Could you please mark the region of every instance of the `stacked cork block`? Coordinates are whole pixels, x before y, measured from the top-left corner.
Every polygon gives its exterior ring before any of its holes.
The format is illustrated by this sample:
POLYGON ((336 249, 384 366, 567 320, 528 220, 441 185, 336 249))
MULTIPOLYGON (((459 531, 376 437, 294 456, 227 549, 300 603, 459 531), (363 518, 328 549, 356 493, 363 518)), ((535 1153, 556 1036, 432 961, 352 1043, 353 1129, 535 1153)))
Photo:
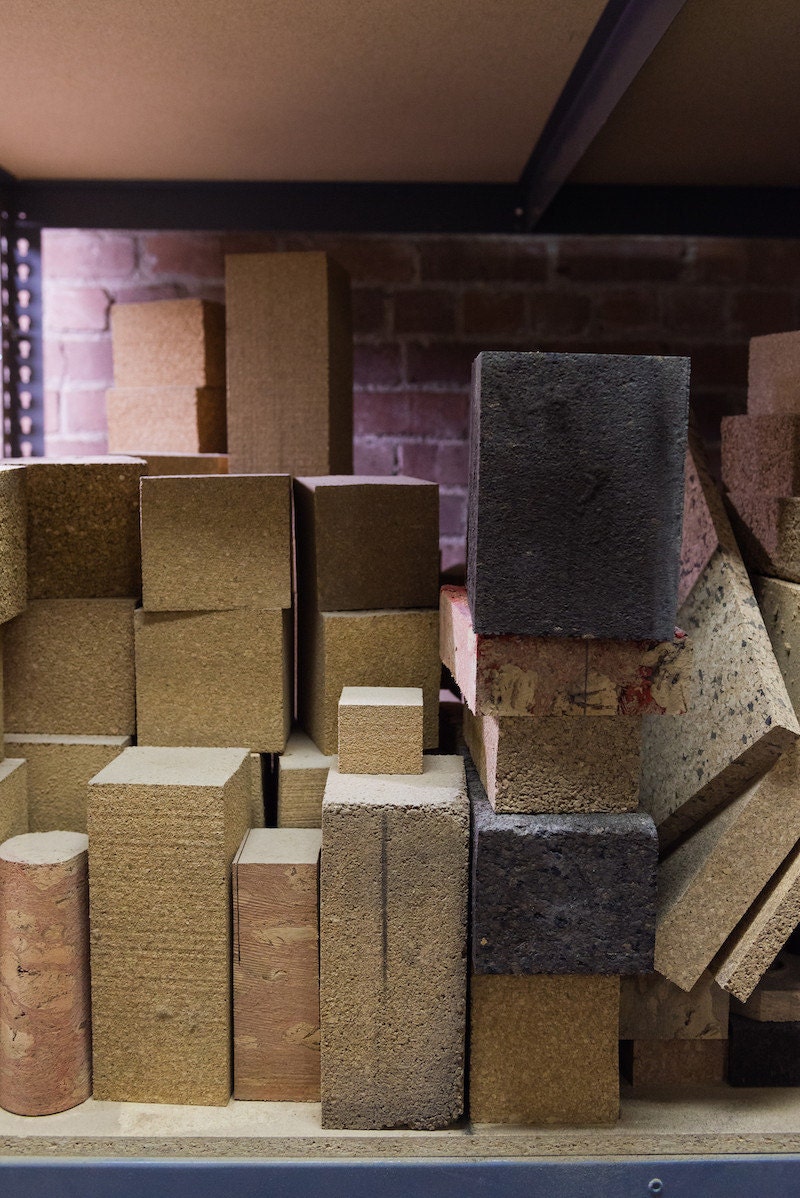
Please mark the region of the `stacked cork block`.
MULTIPOLYGON (((27 553, 27 499, 25 470, 21 467, 5 464, 0 471, 0 638, 0 665, 5 654, 4 648, 10 624, 25 611, 28 594, 27 553)), ((0 734, 0 842, 28 831, 29 813, 27 779, 27 764, 14 747, 4 742, 0 734)))

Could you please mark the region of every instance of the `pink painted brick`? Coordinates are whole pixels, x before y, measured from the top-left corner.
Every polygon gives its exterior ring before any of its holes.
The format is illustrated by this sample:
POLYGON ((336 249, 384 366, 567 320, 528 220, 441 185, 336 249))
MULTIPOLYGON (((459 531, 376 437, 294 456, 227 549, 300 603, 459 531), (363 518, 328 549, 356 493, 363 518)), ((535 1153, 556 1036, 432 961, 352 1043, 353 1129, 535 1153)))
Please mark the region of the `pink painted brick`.
POLYGON ((592 316, 592 323, 594 330, 601 333, 607 330, 621 331, 625 329, 646 327, 657 323, 659 318, 659 306, 658 295, 652 288, 632 287, 613 287, 600 293, 595 300, 592 316))
POLYGON ((45 438, 45 456, 50 457, 73 456, 90 456, 105 455, 107 451, 107 437, 103 435, 87 436, 80 437, 54 436, 45 438))
POLYGON ((466 544, 464 539, 443 538, 440 542, 440 569, 445 571, 464 566, 466 559, 466 544))
POLYGON ((524 293, 518 292, 494 292, 490 290, 476 290, 465 293, 463 300, 463 311, 464 329, 467 336, 515 336, 525 331, 526 323, 526 310, 524 293))
POLYGON ((469 397, 467 392, 377 391, 356 392, 354 396, 354 430, 356 435, 382 435, 433 437, 457 440, 467 437, 469 416, 469 397))
POLYGON ((720 288, 682 288, 666 291, 664 297, 664 325, 667 330, 694 337, 705 337, 727 328, 728 318, 728 292, 720 288))
POLYGON ((86 435, 107 436, 106 393, 104 388, 65 390, 61 393, 62 431, 65 436, 86 435))
POLYGON ((399 445, 399 472, 405 475, 434 481, 444 486, 466 487, 468 480, 468 446, 466 442, 440 444, 427 442, 404 442, 399 445))
POLYGON ((349 273, 352 282, 385 284, 392 283, 411 283, 417 278, 417 253, 415 243, 409 239, 367 235, 334 237, 317 235, 293 235, 284 239, 284 248, 288 250, 319 250, 327 252, 349 273))
POLYGON ((263 253, 278 252, 285 248, 283 235, 265 232, 226 232, 219 235, 223 254, 263 253))
POLYGON ((730 325, 732 334, 738 338, 748 339, 752 336, 781 332, 791 331, 798 328, 797 295, 791 290, 747 289, 735 293, 732 299, 730 325))
POLYGON ((352 289, 353 329, 355 335, 385 335, 388 327, 387 311, 388 307, 386 292, 381 288, 357 287, 352 289))
POLYGON ((674 280, 682 276, 687 258, 687 246, 685 240, 678 238, 652 237, 562 237, 558 243, 558 275, 571 279, 598 282, 610 282, 616 280, 674 280))
POLYGON ((67 230, 45 230, 42 236, 43 270, 45 277, 72 278, 86 283, 93 280, 130 277, 137 265, 134 235, 122 233, 104 233, 67 230))
POLYGON ((44 424, 44 430, 45 436, 58 434, 60 430, 60 392, 56 389, 46 388, 44 392, 43 404, 44 424))
POLYGON ((356 388, 373 387, 386 387, 399 386, 402 381, 402 365, 400 348, 397 344, 385 343, 374 344, 361 342, 354 345, 354 384, 356 388))
POLYGON ((449 334, 455 332, 456 316, 456 298, 453 293, 442 289, 415 288, 403 291, 397 291, 394 296, 394 331, 399 334, 449 334))
POLYGON ((224 275, 224 256, 220 236, 209 233, 163 232, 144 234, 140 240, 140 270, 154 279, 164 275, 207 279, 222 279, 224 275))
POLYGON ((126 286, 116 287, 113 294, 113 303, 126 303, 145 302, 186 297, 188 293, 186 286, 181 284, 153 282, 154 283, 138 283, 126 286))
POLYGON ((453 236, 445 238, 434 238, 420 241, 421 276, 423 280, 450 281, 509 280, 520 282, 538 282, 547 278, 548 270, 547 244, 544 239, 535 237, 453 236))
POLYGON ((385 439, 380 441, 372 442, 355 439, 353 449, 354 473, 360 475, 392 475, 396 473, 395 464, 395 442, 385 439))
POLYGON ((109 295, 104 289, 95 287, 62 287, 51 283, 44 288, 43 303, 45 324, 48 329, 63 331, 104 331, 108 329, 108 314, 110 303, 109 295))
POLYGON ((588 326, 592 303, 587 295, 570 290, 558 289, 538 289, 528 294, 528 302, 531 327, 538 336, 571 336, 583 333, 588 326))
POLYGON ((700 284, 725 285, 744 282, 748 272, 748 255, 747 244, 744 240, 728 238, 698 238, 694 246, 692 275, 694 281, 700 284))
POLYGON ((466 493, 440 493, 440 537, 460 538, 466 535, 466 510, 467 500, 466 493))
POLYGON ((110 336, 91 340, 84 338, 63 338, 61 342, 66 380, 76 384, 87 383, 96 383, 111 387, 113 380, 113 368, 110 336))
POLYGON ((495 344, 434 341, 430 343, 412 342, 407 345, 407 378, 411 385, 438 385, 464 387, 469 387, 473 360, 482 349, 501 349, 507 346, 495 344))
POLYGON ((748 280, 756 286, 782 284, 796 287, 800 272, 800 244, 794 239, 754 239, 747 242, 748 258, 748 280))

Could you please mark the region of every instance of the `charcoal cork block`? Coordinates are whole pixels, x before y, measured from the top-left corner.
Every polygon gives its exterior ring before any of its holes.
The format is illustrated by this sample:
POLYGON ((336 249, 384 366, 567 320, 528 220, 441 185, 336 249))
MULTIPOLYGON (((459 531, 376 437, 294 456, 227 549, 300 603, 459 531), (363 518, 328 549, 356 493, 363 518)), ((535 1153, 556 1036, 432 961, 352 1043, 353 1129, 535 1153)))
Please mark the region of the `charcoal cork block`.
POLYGON ((674 632, 681 537, 689 378, 689 359, 674 357, 506 352, 483 352, 473 366, 467 565, 467 590, 476 633, 483 634, 671 640, 674 632))

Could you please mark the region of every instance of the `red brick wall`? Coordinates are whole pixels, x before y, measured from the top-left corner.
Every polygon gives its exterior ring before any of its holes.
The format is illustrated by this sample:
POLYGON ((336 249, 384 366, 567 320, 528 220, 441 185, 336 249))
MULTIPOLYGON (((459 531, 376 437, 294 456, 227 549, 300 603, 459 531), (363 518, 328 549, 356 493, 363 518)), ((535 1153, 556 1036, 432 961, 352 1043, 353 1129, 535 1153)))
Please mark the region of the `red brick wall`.
POLYGON ((293 236, 51 231, 42 238, 45 288, 46 445, 49 454, 105 451, 104 390, 113 381, 107 315, 110 303, 190 295, 223 299, 224 253, 279 249, 327 248, 350 272, 353 284, 355 328, 355 469, 362 473, 388 474, 402 472, 440 481, 442 546, 445 565, 464 556, 468 389, 471 359, 482 348, 505 348, 692 355, 693 396, 710 442, 716 441, 720 415, 745 410, 747 339, 756 334, 800 328, 800 242, 668 238, 293 236))

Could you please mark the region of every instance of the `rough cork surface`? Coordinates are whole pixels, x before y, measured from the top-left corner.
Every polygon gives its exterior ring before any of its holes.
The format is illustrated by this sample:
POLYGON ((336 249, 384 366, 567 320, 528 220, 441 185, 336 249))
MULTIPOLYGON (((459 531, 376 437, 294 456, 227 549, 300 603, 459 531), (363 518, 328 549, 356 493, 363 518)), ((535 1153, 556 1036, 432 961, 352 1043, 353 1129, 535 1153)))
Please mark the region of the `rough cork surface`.
POLYGON ((251 751, 250 756, 251 782, 249 816, 249 825, 251 829, 263 828, 265 824, 265 806, 262 761, 262 754, 251 751))
POLYGON ((277 758, 278 784, 277 815, 277 827, 292 828, 322 828, 322 803, 329 770, 335 758, 321 753, 311 739, 299 729, 295 728, 290 734, 284 752, 277 758))
POLYGON ((247 829, 250 788, 250 765, 247 751, 235 749, 179 748, 129 748, 90 782, 88 802, 94 1097, 105 1100, 226 1105, 231 1091, 231 864, 247 829))
POLYGON ((800 333, 793 331, 751 338, 749 346, 748 389, 748 415, 753 416, 768 416, 780 413, 800 413, 800 333))
POLYGON ((33 732, 54 736, 127 736, 136 732, 133 627, 135 599, 49 599, 31 601, 23 613, 4 627, 3 639, 5 728, 8 732, 28 733, 33 732))
POLYGON ((800 498, 788 497, 775 497, 745 492, 733 492, 727 496, 730 517, 741 548, 742 555, 750 570, 761 574, 772 575, 795 582, 800 582, 800 498))
POLYGON ((237 745, 259 752, 282 752, 288 735, 291 716, 291 657, 292 635, 291 612, 239 608, 225 611, 167 613, 135 611, 135 628, 137 728, 140 745, 198 745, 223 747, 237 745))
POLYGON ((338 768, 340 773, 369 774, 421 774, 423 770, 423 696, 421 687, 346 687, 342 691, 338 708, 338 768))
POLYGON ((228 474, 228 454, 196 453, 192 454, 143 452, 134 454, 146 461, 148 476, 173 476, 211 474, 228 474))
POLYGON ((27 559, 27 523, 26 472, 21 466, 5 465, 0 468, 0 623, 4 623, 21 613, 24 609, 28 598, 27 559))
POLYGON ((633 1041, 630 1068, 630 1081, 635 1088, 707 1086, 724 1083, 727 1077, 728 1059, 727 1029, 725 1039, 682 1039, 633 1041))
POLYGON ((464 739, 494 809, 499 812, 548 813, 634 811, 638 808, 641 737, 641 718, 621 719, 614 716, 578 721, 564 716, 536 717, 477 717, 464 707, 464 739))
POLYGON ((131 744, 131 736, 49 736, 32 733, 7 733, 6 738, 7 751, 27 761, 29 825, 30 832, 68 831, 86 833, 86 812, 88 781, 131 744))
POLYGON ((729 996, 715 981, 710 972, 705 972, 693 988, 687 993, 657 973, 622 978, 620 993, 620 1017, 619 1036, 621 1040, 712 1040, 727 1039, 728 1031, 729 996))
POLYGON ((730 1024, 728 1083, 735 1087, 775 1087, 800 1085, 800 1022, 762 1022, 731 1012, 730 1024))
POLYGON ((690 363, 686 358, 613 355, 486 352, 478 355, 473 368, 468 519, 467 586, 475 630, 480 633, 668 640, 673 636, 676 613, 690 363))
POLYGON ((111 328, 115 387, 120 388, 167 387, 225 387, 225 310, 222 304, 195 298, 166 300, 113 305, 111 309, 111 328))
POLYGON ((710 473, 705 447, 694 420, 690 419, 685 471, 685 484, 678 602, 682 606, 695 583, 709 562, 722 537, 725 550, 738 556, 739 552, 721 496, 710 473))
POLYGON ((651 819, 643 814, 581 815, 500 815, 493 810, 470 758, 465 759, 473 822, 472 863, 472 969, 476 974, 628 974, 652 971, 655 924, 657 838, 651 819))
POLYGON ((613 1123, 619 1118, 618 1029, 619 979, 615 977, 549 976, 522 977, 474 975, 471 981, 470 1014, 469 1115, 472 1123, 558 1124, 575 1125, 613 1123))
POLYGON ((800 958, 789 952, 781 952, 767 970, 746 1002, 733 1001, 733 1008, 738 1014, 764 1022, 800 1022, 800 958))
POLYGON ((790 699, 796 710, 800 710, 800 585, 782 579, 755 577, 753 581, 754 592, 757 599, 769 638, 790 699))
POLYGON ((295 479, 294 488, 298 575, 298 602, 323 611, 435 607, 437 601, 439 578, 439 497, 437 484, 406 477, 334 476, 295 479))
POLYGON ((346 272, 323 252, 226 255, 227 383, 228 443, 232 470, 237 473, 285 472, 296 475, 346 474, 352 471, 353 389, 353 352, 350 283, 346 272))
POLYGON ((461 757, 431 756, 422 775, 376 778, 330 772, 323 805, 323 844, 320 884, 322 1071, 322 1126, 330 1128, 444 1128, 463 1114, 466 1005, 466 955, 469 840, 469 811, 461 757))
POLYGON ((227 446, 226 419, 226 396, 224 387, 164 386, 160 387, 115 387, 106 391, 109 453, 137 454, 136 447, 144 446, 153 451, 181 454, 225 454, 227 446))
POLYGON ((0 845, 9 838, 27 833, 29 829, 28 802, 27 762, 23 759, 6 757, 0 764, 0 845))
POLYGON ((723 417, 721 426, 722 481, 727 491, 754 496, 794 496, 800 492, 800 413, 762 416, 742 415, 723 417))
POLYGON ((146 611, 217 611, 234 608, 282 609, 292 607, 291 485, 288 475, 144 477, 141 486, 142 583, 143 605, 146 611))
POLYGON ((19 1115, 38 1116, 64 1111, 86 1101, 91 1095, 91 1019, 90 1014, 87 837, 80 834, 58 831, 17 836, 0 847, 0 1106, 19 1115))
POLYGON ((673 640, 664 642, 477 635, 474 630, 465 587, 445 586, 440 592, 440 650, 443 662, 453 676, 470 710, 476 715, 515 716, 632 716, 646 714, 681 714, 689 706, 692 653, 690 640, 677 628, 673 640))
POLYGON ((321 834, 318 830, 251 829, 233 863, 234 918, 233 975, 234 1030, 234 1098, 283 1102, 320 1102, 318 877, 321 834))

